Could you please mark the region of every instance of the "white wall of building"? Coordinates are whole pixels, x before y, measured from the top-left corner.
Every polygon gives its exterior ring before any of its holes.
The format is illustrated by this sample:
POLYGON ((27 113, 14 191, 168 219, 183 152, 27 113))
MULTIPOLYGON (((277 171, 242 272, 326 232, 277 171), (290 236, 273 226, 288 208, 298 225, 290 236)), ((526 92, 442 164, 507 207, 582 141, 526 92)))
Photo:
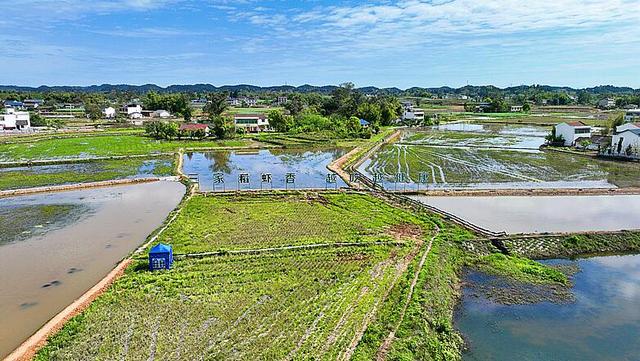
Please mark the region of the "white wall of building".
POLYGON ((555 126, 555 132, 557 137, 562 136, 564 139, 564 146, 573 146, 578 138, 591 138, 591 128, 587 126, 581 126, 577 127, 566 123, 561 123, 555 126))
POLYGON ((619 154, 626 155, 626 151, 629 146, 631 146, 634 152, 636 157, 640 156, 640 135, 627 130, 623 132, 613 135, 612 140, 612 150, 614 154, 619 154), (620 149, 620 152, 617 150, 620 149))

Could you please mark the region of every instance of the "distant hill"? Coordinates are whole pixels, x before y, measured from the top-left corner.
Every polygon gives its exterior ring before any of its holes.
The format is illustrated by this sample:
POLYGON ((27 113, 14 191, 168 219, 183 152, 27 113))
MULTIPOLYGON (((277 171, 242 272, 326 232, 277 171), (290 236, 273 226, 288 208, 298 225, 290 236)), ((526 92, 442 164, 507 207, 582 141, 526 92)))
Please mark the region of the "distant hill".
MULTIPOLYGON (((0 85, 0 91, 31 92, 45 93, 50 92, 110 93, 115 92, 126 92, 142 94, 151 91, 166 93, 182 92, 187 93, 203 93, 224 91, 228 92, 257 93, 273 92, 290 93, 296 92, 303 93, 309 93, 314 92, 328 94, 338 87, 334 85, 316 86, 307 84, 299 86, 272 86, 264 87, 246 84, 217 86, 209 84, 175 85, 163 87, 153 84, 136 85, 120 84, 101 84, 103 85, 80 86, 50 86, 30 87, 10 85, 0 85)), ((517 94, 532 90, 539 90, 551 92, 562 92, 575 93, 584 91, 593 94, 625 94, 640 93, 640 89, 634 89, 630 87, 620 87, 608 85, 603 85, 589 88, 579 89, 567 87, 540 85, 525 85, 503 88, 499 88, 491 85, 481 86, 468 85, 460 88, 442 87, 414 87, 403 90, 398 88, 380 88, 371 86, 358 88, 364 94, 417 95, 428 93, 440 95, 449 94, 457 94, 473 96, 484 96, 491 93, 500 92, 510 94, 517 94)))

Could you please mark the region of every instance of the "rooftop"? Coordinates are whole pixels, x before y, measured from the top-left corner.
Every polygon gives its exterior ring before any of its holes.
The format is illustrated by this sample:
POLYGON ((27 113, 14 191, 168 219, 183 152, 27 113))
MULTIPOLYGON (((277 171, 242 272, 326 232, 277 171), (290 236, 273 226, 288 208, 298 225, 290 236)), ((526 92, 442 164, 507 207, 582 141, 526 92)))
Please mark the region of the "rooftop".
POLYGON ((180 130, 205 130, 209 127, 208 126, 207 124, 185 123, 182 123, 180 127, 180 130))

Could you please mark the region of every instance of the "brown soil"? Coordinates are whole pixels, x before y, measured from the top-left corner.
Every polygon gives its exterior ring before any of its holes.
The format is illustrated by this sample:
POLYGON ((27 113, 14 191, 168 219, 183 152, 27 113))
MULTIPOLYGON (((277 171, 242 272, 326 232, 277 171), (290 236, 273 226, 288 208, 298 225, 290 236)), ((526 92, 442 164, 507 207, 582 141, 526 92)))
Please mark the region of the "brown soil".
POLYGON ((390 235, 396 240, 400 241, 406 239, 418 240, 422 238, 423 232, 422 228, 419 226, 414 224, 410 224, 402 223, 404 224, 395 225, 389 228, 386 232, 390 235))

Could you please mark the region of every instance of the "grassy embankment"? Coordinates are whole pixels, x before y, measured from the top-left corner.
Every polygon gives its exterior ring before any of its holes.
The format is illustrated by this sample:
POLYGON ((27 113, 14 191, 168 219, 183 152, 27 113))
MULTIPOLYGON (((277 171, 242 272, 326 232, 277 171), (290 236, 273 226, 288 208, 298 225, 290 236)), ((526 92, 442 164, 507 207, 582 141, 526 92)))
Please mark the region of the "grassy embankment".
POLYGON ((581 234, 532 238, 517 238, 504 240, 503 243, 512 254, 520 256, 540 259, 551 258, 571 257, 608 254, 620 254, 636 252, 640 252, 640 231, 624 231, 620 232, 581 234))
MULTIPOLYGON (((136 259, 125 275, 83 313, 70 321, 38 355, 38 359, 135 358, 177 358, 195 355, 221 359, 335 359, 345 355, 357 342, 361 326, 373 317, 372 310, 377 309, 394 284, 400 284, 411 278, 403 275, 404 267, 419 255, 424 241, 432 236, 437 218, 396 209, 379 200, 366 195, 337 193, 316 195, 299 193, 286 195, 193 197, 159 240, 173 245, 176 253, 241 250, 281 246, 355 242, 361 246, 327 247, 237 254, 228 252, 218 256, 201 258, 178 258, 172 271, 148 273, 146 259, 136 259)), ((444 323, 450 325, 454 296, 447 296, 451 303, 440 304, 440 294, 428 302, 436 302, 444 323)), ((422 276, 428 283, 436 273, 439 280, 450 276, 447 272, 440 274, 439 257, 429 260, 430 270, 422 276)), ((436 332, 428 335, 430 344, 445 343, 436 332)), ((449 294, 454 294, 453 283, 448 280, 441 284, 449 294)), ((424 292, 435 291, 425 285, 424 292)), ((441 250, 451 249, 443 244, 441 250)))

